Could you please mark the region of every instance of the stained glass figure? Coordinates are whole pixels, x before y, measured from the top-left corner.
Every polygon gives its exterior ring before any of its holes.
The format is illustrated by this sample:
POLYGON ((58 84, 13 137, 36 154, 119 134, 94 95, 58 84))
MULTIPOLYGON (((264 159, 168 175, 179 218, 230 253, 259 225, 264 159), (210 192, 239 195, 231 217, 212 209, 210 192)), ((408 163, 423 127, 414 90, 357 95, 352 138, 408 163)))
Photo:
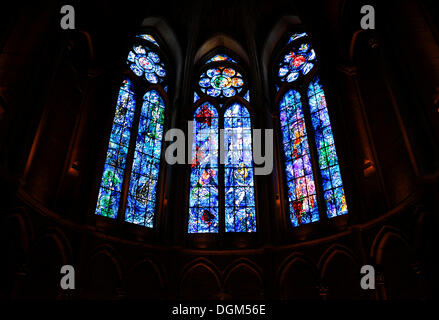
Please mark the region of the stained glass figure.
POLYGON ((99 193, 96 210, 96 214, 112 218, 116 218, 118 212, 124 173, 126 165, 127 156, 131 132, 134 117, 135 105, 135 96, 132 84, 129 80, 124 80, 119 92, 112 128, 110 139, 108 146, 106 159, 101 183, 99 193))
POLYGON ((317 200, 315 184, 310 156, 310 153, 304 115, 300 95, 296 90, 290 90, 284 96, 280 104, 280 120, 283 139, 283 144, 286 175, 286 179, 288 190, 288 197, 291 221, 293 226, 297 226, 308 223, 318 221, 319 217, 317 200))
POLYGON ((217 233, 219 221, 218 210, 219 205, 218 190, 218 134, 219 122, 217 110, 212 104, 207 102, 198 107, 194 116, 194 125, 192 151, 193 158, 191 166, 190 187, 189 213, 188 230, 189 233, 217 233))
POLYGON ((127 202, 125 220, 130 222, 148 227, 153 227, 154 223, 154 217, 156 206, 156 200, 160 161, 164 121, 164 117, 165 105, 162 98, 156 91, 152 90, 147 92, 143 98, 143 105, 141 111, 136 145, 127 202))
POLYGON ((345 194, 341 177, 339 164, 337 155, 331 126, 324 92, 318 77, 316 77, 309 86, 308 91, 309 104, 310 108, 312 125, 314 130, 316 146, 318 155, 318 161, 322 179, 323 191, 327 209, 327 216, 330 218, 348 213, 345 194))
POLYGON ((239 103, 234 103, 224 112, 224 150, 226 151, 224 180, 225 186, 225 232, 256 232, 256 220, 253 167, 251 122, 250 115, 247 109, 239 103))
POLYGON ((219 66, 220 67, 211 68, 202 74, 199 81, 199 87, 202 92, 212 97, 219 98, 228 98, 240 93, 243 87, 244 83, 243 79, 241 74, 231 67, 219 66))
POLYGON ((127 59, 127 63, 130 67, 130 68, 137 76, 142 77, 148 82, 153 84, 162 83, 165 81, 167 73, 166 74, 165 66, 160 57, 158 53, 152 50, 146 45, 136 43, 133 47, 129 54, 127 59))

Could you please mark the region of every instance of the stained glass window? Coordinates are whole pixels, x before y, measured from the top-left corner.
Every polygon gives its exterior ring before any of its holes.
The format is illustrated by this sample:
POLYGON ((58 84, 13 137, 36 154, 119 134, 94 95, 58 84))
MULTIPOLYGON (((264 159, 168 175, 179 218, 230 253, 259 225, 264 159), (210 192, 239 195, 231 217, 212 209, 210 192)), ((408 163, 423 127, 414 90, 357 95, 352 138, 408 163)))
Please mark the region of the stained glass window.
POLYGON ((189 218, 189 233, 217 233, 219 220, 218 211, 219 202, 218 193, 219 192, 218 181, 219 162, 218 155, 218 114, 215 107, 209 103, 204 103, 196 110, 194 118, 194 132, 192 148, 193 159, 191 164, 189 218))
POLYGON ((286 92, 280 99, 279 110, 284 156, 285 173, 290 219, 294 227, 318 221, 323 214, 330 218, 348 213, 344 190, 328 111, 326 104, 325 95, 318 76, 314 76, 311 82, 305 76, 315 69, 317 62, 316 54, 312 47, 307 33, 296 33, 291 35, 283 52, 281 60, 278 65, 277 74, 278 83, 276 87, 278 92, 281 87, 287 87, 281 92, 286 92), (294 83, 305 82, 307 90, 303 90, 303 85, 299 86, 294 83), (323 193, 319 198, 318 189, 323 193), (318 172, 319 182, 315 179, 318 172), (318 199, 324 199, 321 204, 318 199), (309 141, 312 136, 314 141, 309 141))
POLYGON ((226 153, 225 162, 225 226, 226 232, 256 232, 256 221, 253 168, 252 143, 251 122, 250 115, 246 108, 239 103, 235 103, 224 112, 224 140, 226 153))
POLYGON ((322 178, 324 197, 326 204, 328 217, 333 217, 347 213, 347 205, 341 177, 340 169, 331 126, 324 92, 317 76, 310 84, 308 90, 308 94, 312 125, 314 130, 319 166, 322 178))
POLYGON ((211 68, 201 75, 199 82, 200 90, 210 96, 215 97, 222 98, 227 97, 225 98, 231 97, 241 92, 244 82, 241 74, 234 69, 230 67, 221 66, 219 67, 211 68))
POLYGON ((165 104, 159 94, 153 90, 146 93, 143 98, 143 104, 140 117, 138 134, 132 170, 125 217, 126 221, 151 227, 153 227, 153 223, 156 201, 156 195, 161 153, 161 145, 163 133, 164 117, 165 104))
POLYGON ((150 83, 154 84, 158 83, 162 83, 166 78, 166 73, 164 64, 161 59, 158 53, 152 50, 146 45, 135 43, 133 47, 128 56, 127 63, 130 67, 130 68, 137 76, 142 77, 150 83))
POLYGON ((165 104, 163 98, 157 90, 148 90, 147 84, 160 84, 166 93, 166 71, 158 50, 159 46, 154 37, 148 34, 139 34, 128 56, 127 63, 134 75, 143 79, 147 91, 142 92, 143 88, 136 88, 130 80, 124 80, 119 93, 102 179, 100 187, 96 210, 96 214, 108 217, 116 218, 119 212, 124 216, 124 221, 152 228, 154 224, 154 220, 157 203, 157 195, 162 142, 165 119, 165 104), (129 176, 129 181, 123 182, 125 176, 129 176), (137 128, 137 132, 133 132, 133 128, 137 128), (136 107, 140 109, 136 113, 136 107))
POLYGON ((195 125, 192 149, 193 155, 190 178, 189 215, 188 229, 189 233, 220 233, 219 227, 223 222, 225 232, 256 232, 256 212, 254 186, 251 123, 251 118, 249 112, 245 106, 239 103, 227 100, 237 95, 249 101, 249 91, 244 89, 245 85, 243 73, 235 60, 224 54, 218 54, 208 60, 201 73, 194 95, 194 102, 205 96, 214 97, 219 103, 215 106, 208 102, 201 104, 197 109, 194 116, 195 125), (219 133, 224 131, 224 164, 219 163, 219 133), (223 172, 224 181, 219 181, 219 176, 223 172))
POLYGON ((281 128, 283 135, 283 145, 285 160, 286 180, 288 188, 288 197, 290 209, 291 221, 294 227, 306 223, 317 221, 319 218, 315 184, 312 167, 308 139, 300 93, 294 90, 290 90, 284 96, 280 104, 280 116, 281 128))
MULTIPOLYGON (((316 55, 314 51, 309 43, 305 42, 292 47, 288 51, 283 57, 282 61, 279 63, 278 76, 281 81, 290 83, 296 81, 300 75, 305 75, 309 73, 314 66, 316 62, 316 55)), ((303 37, 299 37, 295 40, 302 38, 303 37)))

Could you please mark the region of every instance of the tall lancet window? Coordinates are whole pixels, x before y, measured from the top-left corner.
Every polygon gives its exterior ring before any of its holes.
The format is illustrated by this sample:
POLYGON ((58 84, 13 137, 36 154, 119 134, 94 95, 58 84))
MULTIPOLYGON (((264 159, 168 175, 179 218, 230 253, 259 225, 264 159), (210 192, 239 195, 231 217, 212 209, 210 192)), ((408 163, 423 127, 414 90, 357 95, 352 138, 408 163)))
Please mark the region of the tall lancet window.
POLYGON ((188 233, 248 232, 256 232, 256 212, 254 182, 254 173, 252 147, 252 131, 251 116, 249 110, 249 95, 244 71, 234 59, 224 54, 218 54, 208 59, 200 71, 196 84, 194 96, 194 122, 192 152, 193 157, 191 166, 189 204, 188 233), (224 157, 220 152, 220 143, 223 143, 224 157))
POLYGON ((348 211, 346 201, 334 139, 323 88, 318 76, 318 62, 316 54, 306 33, 294 33, 289 38, 285 47, 282 51, 275 70, 276 86, 278 93, 280 125, 282 136, 286 189, 288 193, 288 203, 291 222, 294 227, 318 221, 323 215, 330 218, 346 214, 348 211))
POLYGON ((129 75, 123 80, 116 105, 112 126, 95 214, 121 220, 151 228, 154 227, 157 208, 157 199, 162 151, 162 144, 167 96, 167 73, 163 54, 157 41, 151 34, 139 34, 134 41, 126 62, 129 75))

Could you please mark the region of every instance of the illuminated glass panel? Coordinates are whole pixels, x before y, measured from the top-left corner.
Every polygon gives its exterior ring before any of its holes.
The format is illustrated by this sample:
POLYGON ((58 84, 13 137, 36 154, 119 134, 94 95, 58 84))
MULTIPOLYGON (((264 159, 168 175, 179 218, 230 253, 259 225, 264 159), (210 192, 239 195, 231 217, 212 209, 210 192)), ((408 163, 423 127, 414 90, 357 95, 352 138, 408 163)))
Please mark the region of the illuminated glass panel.
MULTIPOLYGON (((291 83, 297 80, 301 75, 305 75, 309 73, 312 69, 317 61, 315 52, 312 48, 310 44, 305 42, 306 43, 299 43, 291 48, 288 53, 283 56, 283 58, 279 64, 278 75, 279 79, 283 82, 291 83)), ((296 35, 296 37, 293 41, 294 41, 302 37, 302 36, 296 35)), ((290 38, 293 39, 294 35, 290 38)), ((306 36, 304 33, 303 36, 306 36)))
POLYGON ((243 79, 241 74, 231 67, 220 66, 218 67, 209 69, 201 75, 199 82, 200 91, 212 97, 219 98, 228 98, 240 93, 243 87, 244 83, 243 79))
POLYGON ((127 63, 132 71, 138 76, 143 78, 150 83, 155 84, 165 82, 167 74, 165 70, 165 66, 160 57, 156 52, 152 50, 148 47, 141 44, 135 44, 129 54, 127 59, 127 63))
POLYGON ((213 62, 224 61, 229 61, 235 63, 237 62, 228 56, 224 54, 217 54, 212 58, 207 61, 206 64, 213 62))
POLYGON ((189 213, 188 230, 189 233, 218 233, 218 203, 219 205, 218 193, 218 114, 214 106, 207 102, 197 108, 194 117, 194 123, 192 153, 193 157, 191 166, 190 187, 189 213))
POLYGON ((315 185, 310 155, 308 140, 300 94, 294 90, 290 90, 284 96, 280 104, 280 121, 283 140, 284 157, 285 163, 288 192, 289 207, 291 221, 293 226, 297 226, 320 220, 319 216, 315 185))
POLYGON ((224 150, 226 151, 225 162, 225 229, 226 232, 256 232, 256 227, 255 197, 254 190, 254 179, 252 149, 252 143, 251 122, 250 115, 247 109, 239 103, 235 103, 226 110, 224 116, 224 150))
POLYGON ((143 98, 143 103, 140 118, 130 182, 128 194, 125 218, 125 221, 153 228, 154 224, 154 217, 156 206, 157 187, 158 181, 160 162, 164 120, 165 105, 159 94, 155 91, 148 91, 143 98))
POLYGON ((116 218, 117 216, 121 194, 122 185, 128 150, 132 125, 134 116, 135 104, 135 97, 132 85, 129 80, 124 80, 119 92, 112 128, 102 179, 100 187, 96 210, 96 214, 112 218, 116 218))
POLYGON ((244 99, 248 101, 249 103, 250 101, 250 97, 249 92, 248 90, 244 97, 244 99))
POLYGON ((155 39, 155 38, 148 34, 141 34, 136 36, 139 38, 141 38, 150 42, 157 46, 159 46, 155 39))
POLYGON ((290 37, 290 38, 288 42, 288 44, 295 41, 296 40, 307 36, 307 33, 296 33, 294 34, 290 37))
POLYGON ((323 191, 327 209, 327 216, 330 218, 348 213, 344 189, 340 173, 340 169, 328 112, 324 92, 318 77, 316 77, 313 82, 309 85, 308 94, 311 116, 312 125, 314 129, 319 165, 322 178, 323 191))

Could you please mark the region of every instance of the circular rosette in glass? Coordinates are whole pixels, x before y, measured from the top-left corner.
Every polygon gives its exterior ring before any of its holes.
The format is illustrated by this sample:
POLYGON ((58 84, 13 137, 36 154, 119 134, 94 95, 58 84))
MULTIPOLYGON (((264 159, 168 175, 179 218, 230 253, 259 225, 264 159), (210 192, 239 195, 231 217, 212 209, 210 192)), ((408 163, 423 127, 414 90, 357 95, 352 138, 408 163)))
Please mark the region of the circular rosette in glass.
POLYGON ((164 63, 161 60, 159 55, 146 46, 140 45, 134 45, 128 56, 127 63, 130 67, 134 74, 140 77, 144 77, 149 83, 156 84, 164 82, 167 74, 166 72, 164 63))
POLYGON ((279 64, 278 76, 281 82, 286 82, 290 83, 296 81, 301 75, 305 75, 309 73, 313 68, 316 62, 316 55, 310 44, 306 43, 303 43, 298 45, 294 46, 288 50, 279 64))
POLYGON ((198 84, 201 92, 215 98, 228 98, 234 96, 242 91, 244 84, 243 77, 238 71, 231 67, 221 66, 207 69, 200 77, 198 84))

